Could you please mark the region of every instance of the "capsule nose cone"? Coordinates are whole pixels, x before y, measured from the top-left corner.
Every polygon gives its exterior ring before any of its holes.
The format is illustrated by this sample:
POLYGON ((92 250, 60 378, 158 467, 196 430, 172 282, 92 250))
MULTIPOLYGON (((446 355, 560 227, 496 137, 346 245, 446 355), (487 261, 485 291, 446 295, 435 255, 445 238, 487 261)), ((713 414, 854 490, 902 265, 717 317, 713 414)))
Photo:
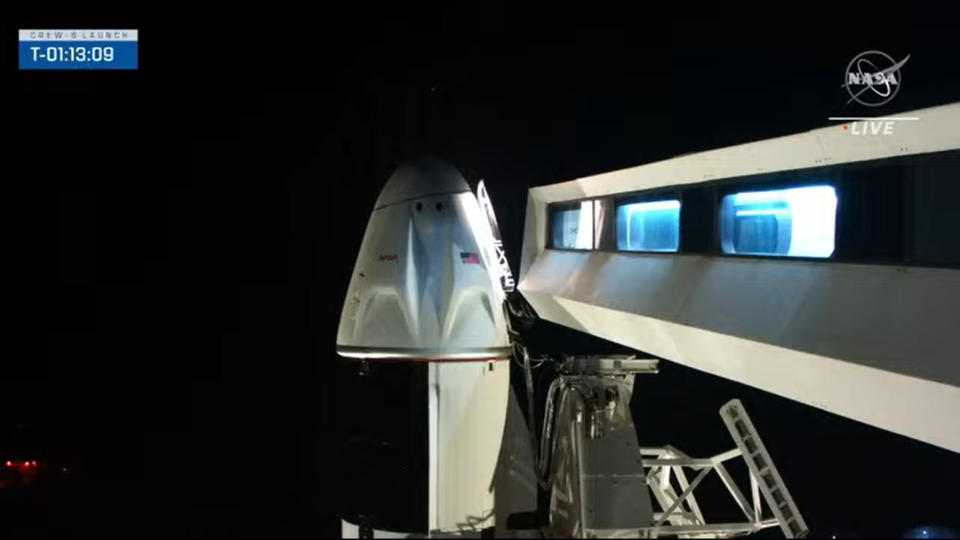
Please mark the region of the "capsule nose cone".
POLYGON ((393 204, 421 197, 452 193, 469 192, 469 186, 461 173, 450 164, 435 158, 421 158, 401 164, 388 180, 378 197, 375 208, 380 208, 393 204))

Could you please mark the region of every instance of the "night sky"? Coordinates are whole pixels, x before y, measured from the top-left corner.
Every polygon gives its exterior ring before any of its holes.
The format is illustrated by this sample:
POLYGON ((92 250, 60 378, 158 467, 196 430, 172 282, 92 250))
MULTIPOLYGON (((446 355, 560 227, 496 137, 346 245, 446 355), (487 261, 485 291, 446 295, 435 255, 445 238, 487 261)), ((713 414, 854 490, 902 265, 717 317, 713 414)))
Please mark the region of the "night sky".
MULTIPOLYGON (((898 15, 890 31, 868 31, 874 23, 889 29, 890 15, 853 21, 834 14, 777 15, 778 24, 609 13, 604 16, 554 7, 505 9, 478 5, 475 10, 413 8, 336 10, 297 17, 180 13, 138 18, 24 14, 2 22, 8 153, 4 187, 12 320, 0 384, 0 444, 25 448, 75 469, 69 488, 0 504, 0 526, 5 534, 313 536, 337 534, 341 461, 336 439, 357 398, 338 383, 339 362, 334 354, 336 323, 369 212, 383 183, 402 158, 424 152, 442 156, 460 168, 472 185, 486 178, 512 265, 517 272, 527 188, 694 152, 826 126, 828 116, 900 112, 960 100, 958 25, 948 16, 898 15), (133 72, 17 72, 16 28, 140 28, 140 70, 133 72), (841 79, 849 59, 868 48, 910 57, 897 98, 879 111, 847 106, 841 79)), ((815 536, 899 534, 918 524, 960 525, 951 486, 960 485, 958 455, 824 413, 741 385, 668 364, 660 375, 638 381, 638 423, 645 443, 669 442, 692 453, 718 453, 731 445, 716 412, 732 396, 743 399, 815 536)), ((537 328, 535 342, 602 352, 616 348, 546 323, 537 328)))

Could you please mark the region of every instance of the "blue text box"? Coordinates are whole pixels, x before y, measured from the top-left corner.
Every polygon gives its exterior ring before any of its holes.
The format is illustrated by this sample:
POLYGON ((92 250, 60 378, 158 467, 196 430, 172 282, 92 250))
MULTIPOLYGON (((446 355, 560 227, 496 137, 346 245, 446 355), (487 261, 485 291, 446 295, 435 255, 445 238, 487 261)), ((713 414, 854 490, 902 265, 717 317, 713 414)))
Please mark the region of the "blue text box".
POLYGON ((76 70, 80 69, 103 70, 138 70, 138 41, 75 41, 45 40, 43 41, 19 41, 19 70, 76 70), (105 60, 109 56, 111 60, 105 60))

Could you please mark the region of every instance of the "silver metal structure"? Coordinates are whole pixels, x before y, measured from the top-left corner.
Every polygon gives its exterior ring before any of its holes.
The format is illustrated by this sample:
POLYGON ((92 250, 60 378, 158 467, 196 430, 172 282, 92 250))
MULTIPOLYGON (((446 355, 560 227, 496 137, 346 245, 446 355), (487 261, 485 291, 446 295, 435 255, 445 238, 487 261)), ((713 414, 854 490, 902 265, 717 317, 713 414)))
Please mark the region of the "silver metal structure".
POLYGON ((675 535, 682 538, 725 538, 753 533, 763 529, 779 526, 787 538, 802 538, 808 533, 808 528, 747 414, 739 400, 732 400, 721 407, 721 415, 737 447, 709 458, 694 458, 671 446, 641 448, 647 483, 661 510, 654 513, 654 524, 640 531, 640 537, 651 538, 675 535), (710 472, 716 472, 731 496, 744 515, 745 522, 715 524, 707 522, 695 494, 696 488, 710 472), (752 498, 747 499, 729 472, 725 463, 742 457, 747 464, 752 498), (762 501, 766 502, 774 517, 763 518, 762 501), (692 481, 688 479, 685 469, 697 472, 692 481))
MULTIPOLYGON (((549 522, 542 530, 545 537, 677 538, 729 538, 779 526, 787 538, 803 538, 809 530, 740 400, 730 400, 719 411, 737 447, 709 458, 693 458, 672 446, 640 447, 630 409, 634 374, 657 374, 658 360, 623 356, 567 356, 558 363, 558 375, 548 391, 537 469, 541 487, 549 492, 549 522), (717 500, 697 500, 696 489, 711 472, 715 472, 745 517, 743 522, 713 523, 706 519, 717 500), (728 470, 727 463, 741 457, 748 467, 751 498, 747 498, 728 470), (764 501, 772 516, 764 517, 764 501)), ((525 371, 529 377, 531 361, 521 345, 525 371)))

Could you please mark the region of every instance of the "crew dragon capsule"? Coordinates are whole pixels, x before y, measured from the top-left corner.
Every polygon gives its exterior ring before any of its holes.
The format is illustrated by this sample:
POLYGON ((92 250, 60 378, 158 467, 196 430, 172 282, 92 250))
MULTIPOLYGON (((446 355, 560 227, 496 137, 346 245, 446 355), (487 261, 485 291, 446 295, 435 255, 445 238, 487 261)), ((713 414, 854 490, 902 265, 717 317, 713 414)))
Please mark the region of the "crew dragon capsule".
POLYGON ((427 516, 417 520, 426 530, 385 530, 376 523, 355 523, 356 517, 344 516, 341 529, 345 537, 358 536, 364 526, 377 536, 479 532, 494 525, 494 500, 493 481, 505 423, 509 391, 509 361, 511 346, 502 307, 504 295, 497 273, 498 262, 491 248, 495 243, 490 223, 462 175, 453 167, 436 159, 422 159, 401 165, 383 187, 368 222, 346 296, 338 328, 337 354, 375 366, 385 362, 426 363, 426 408, 411 410, 411 414, 426 414, 425 444, 417 445, 427 453, 426 493, 410 493, 409 497, 423 497, 427 516))

